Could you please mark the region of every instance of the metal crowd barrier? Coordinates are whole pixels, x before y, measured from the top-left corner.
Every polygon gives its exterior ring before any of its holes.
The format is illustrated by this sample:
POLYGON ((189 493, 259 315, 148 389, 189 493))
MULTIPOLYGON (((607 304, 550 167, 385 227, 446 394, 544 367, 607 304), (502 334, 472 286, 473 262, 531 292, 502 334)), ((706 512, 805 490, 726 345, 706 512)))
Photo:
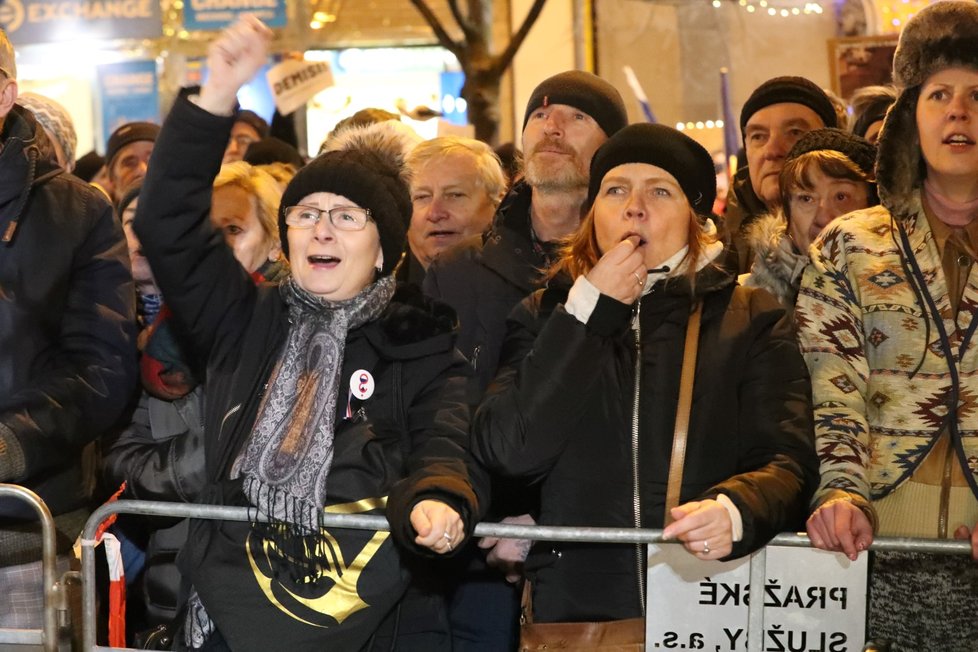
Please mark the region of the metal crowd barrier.
MULTIPOLYGON (((150 501, 120 500, 100 506, 88 520, 82 533, 83 639, 83 652, 116 652, 130 649, 96 646, 95 542, 94 537, 99 525, 112 514, 129 514, 248 522, 255 519, 255 511, 249 508, 150 501)), ((475 527, 474 536, 557 541, 654 544, 663 542, 661 529, 631 529, 584 527, 530 526, 482 522, 475 527)), ((970 541, 879 537, 873 543, 870 550, 947 554, 971 554, 970 541)), ((750 604, 748 608, 749 632, 763 632, 764 576, 766 565, 766 550, 762 549, 751 561, 750 604)), ((377 516, 328 514, 323 517, 327 527, 374 530, 390 530, 385 517, 377 516)), ((803 534, 780 534, 770 544, 795 547, 809 547, 808 537, 803 534)), ((748 652, 762 652, 762 636, 750 636, 748 652)), ((53 533, 51 554, 53 560, 53 533)))
MULTIPOLYGON (((42 649, 46 652, 53 652, 59 649, 59 642, 66 637, 62 636, 70 626, 66 588, 71 579, 77 579, 77 572, 68 572, 61 580, 57 576, 56 543, 56 532, 53 518, 47 506, 37 494, 19 485, 7 484, 0 484, 0 498, 12 498, 21 500, 29 504, 37 514, 41 524, 42 544, 42 571, 44 592, 43 629, 20 629, 0 628, 0 650, 33 650, 42 649)), ((0 593, 4 588, 0 586, 0 593)))

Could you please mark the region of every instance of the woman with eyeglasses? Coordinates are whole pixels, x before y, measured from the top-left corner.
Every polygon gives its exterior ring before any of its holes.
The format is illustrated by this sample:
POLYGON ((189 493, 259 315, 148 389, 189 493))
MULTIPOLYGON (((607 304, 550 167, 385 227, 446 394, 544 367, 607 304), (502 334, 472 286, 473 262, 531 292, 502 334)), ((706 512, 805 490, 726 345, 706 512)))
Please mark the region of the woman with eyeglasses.
POLYGON ((205 409, 205 443, 208 483, 200 502, 254 507, 252 523, 195 520, 179 562, 191 590, 178 650, 291 650, 439 649, 448 643, 420 590, 405 595, 411 577, 423 577, 432 558, 453 553, 467 540, 485 505, 485 478, 466 451, 468 415, 464 400, 464 361, 454 350, 453 315, 407 288, 397 288, 392 273, 403 251, 411 204, 401 169, 403 154, 383 138, 352 139, 347 148, 324 154, 299 171, 282 194, 278 224, 282 248, 291 265, 291 276, 279 285, 256 286, 246 276, 209 222, 211 188, 232 125, 236 91, 266 62, 270 31, 250 15, 229 28, 209 49, 209 78, 198 98, 178 100, 164 126, 149 169, 135 226, 169 304, 207 364, 208 394, 205 409), (324 527, 323 514, 387 514, 392 532, 324 527))
POLYGON ((774 212, 760 217, 751 224, 744 236, 755 254, 750 273, 741 275, 739 280, 742 285, 766 289, 777 298, 789 312, 793 313, 803 274, 809 263, 809 251, 811 244, 828 224, 839 216, 878 204, 873 167, 876 156, 875 146, 858 136, 833 128, 809 131, 794 145, 786 157, 779 179, 782 206, 774 212))

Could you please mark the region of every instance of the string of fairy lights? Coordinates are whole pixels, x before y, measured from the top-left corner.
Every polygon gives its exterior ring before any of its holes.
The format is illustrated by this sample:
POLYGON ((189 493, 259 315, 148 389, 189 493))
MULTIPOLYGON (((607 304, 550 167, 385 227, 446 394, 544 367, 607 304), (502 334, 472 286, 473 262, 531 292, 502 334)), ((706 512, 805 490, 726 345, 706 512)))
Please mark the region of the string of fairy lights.
POLYGON ((712 0, 712 7, 719 9, 725 4, 735 4, 749 13, 765 13, 771 16, 777 16, 786 17, 823 14, 824 10, 821 3, 809 1, 801 2, 791 2, 771 0, 712 0))

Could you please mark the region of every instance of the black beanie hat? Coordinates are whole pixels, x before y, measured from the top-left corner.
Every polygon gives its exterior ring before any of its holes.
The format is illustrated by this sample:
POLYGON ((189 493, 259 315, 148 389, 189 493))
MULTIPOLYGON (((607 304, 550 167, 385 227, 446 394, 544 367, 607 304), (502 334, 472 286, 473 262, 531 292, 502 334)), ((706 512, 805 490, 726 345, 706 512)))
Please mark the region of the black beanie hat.
POLYGON ((877 150, 875 146, 860 136, 834 128, 812 130, 803 135, 795 144, 786 157, 786 163, 803 155, 810 152, 827 150, 839 152, 848 158, 864 173, 869 177, 873 178, 877 150))
POLYGON ((160 126, 150 122, 130 122, 119 127, 111 134, 107 144, 105 161, 107 165, 111 167, 114 158, 123 147, 131 143, 142 141, 155 142, 160 132, 160 126))
POLYGON ((536 109, 553 104, 563 104, 575 107, 593 118, 609 137, 628 124, 627 111, 620 94, 615 87, 600 77, 584 71, 573 70, 557 74, 541 82, 534 90, 528 102, 524 117, 523 128, 525 130, 529 117, 536 109))
POLYGON ((675 177, 695 213, 702 215, 710 215, 716 196, 716 174, 712 157, 702 145, 686 135, 670 127, 659 124, 639 123, 625 127, 600 146, 592 158, 588 196, 584 208, 591 209, 605 175, 616 166, 631 163, 644 163, 662 168, 675 177))
POLYGON ((743 106, 740 117, 740 126, 742 138, 746 137, 746 126, 751 116, 763 108, 780 103, 791 103, 800 104, 813 110, 822 120, 825 127, 838 127, 837 116, 832 102, 821 88, 806 78, 793 76, 783 76, 768 80, 755 89, 743 106))
POLYGON ((371 150, 353 149, 323 153, 300 170, 284 190, 279 209, 279 230, 282 249, 285 255, 289 256, 285 209, 300 203, 303 198, 316 192, 329 192, 349 198, 359 206, 370 210, 379 232, 383 258, 382 277, 391 274, 404 249, 406 241, 406 226, 410 221, 412 209, 408 187, 392 163, 371 150))
POLYGON ((259 136, 259 138, 266 138, 269 134, 269 125, 263 118, 253 111, 245 109, 241 109, 236 112, 234 122, 242 122, 253 128, 259 136))
POLYGON ((275 163, 284 163, 293 165, 297 170, 304 165, 304 161, 297 149, 284 141, 273 136, 268 136, 249 145, 242 160, 252 165, 263 165, 275 163))

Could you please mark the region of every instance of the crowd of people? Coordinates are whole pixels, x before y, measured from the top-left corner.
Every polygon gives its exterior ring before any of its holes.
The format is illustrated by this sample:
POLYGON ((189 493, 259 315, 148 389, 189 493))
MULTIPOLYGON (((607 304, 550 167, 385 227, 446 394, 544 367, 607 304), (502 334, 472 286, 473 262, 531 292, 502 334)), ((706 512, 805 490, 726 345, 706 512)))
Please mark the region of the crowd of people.
MULTIPOLYGON (((978 3, 950 0, 924 8, 904 27, 893 62, 893 86, 860 89, 843 115, 829 94, 803 76, 776 77, 758 86, 741 108, 742 162, 720 203, 714 157, 690 136, 664 125, 629 123, 620 91, 595 74, 571 70, 540 81, 526 104, 516 169, 485 143, 457 136, 424 140, 385 110, 362 111, 338 125, 308 162, 253 112, 239 109, 236 94, 267 62, 271 31, 251 15, 229 27, 209 48, 207 82, 179 96, 163 121, 122 124, 108 139, 105 158, 74 157, 77 142, 68 112, 48 97, 18 93, 14 51, 0 33, 0 479, 37 491, 56 517, 59 568, 73 566, 72 545, 93 505, 109 496, 252 507, 254 521, 116 522, 129 586, 127 643, 160 650, 508 650, 545 648, 548 624, 563 623, 562 636, 596 624, 621 649, 642 649, 648 590, 643 546, 472 538, 477 522, 659 529, 698 560, 731 560, 758 550, 780 532, 807 530, 812 546, 858 558, 880 536, 969 540, 973 557, 872 552, 866 649, 967 651, 978 638, 978 415, 975 411, 978 301, 978 3), (384 514, 390 531, 327 528, 326 514, 384 514)), ((24 505, 0 499, 0 628, 39 628, 43 602, 39 529, 24 505)))

